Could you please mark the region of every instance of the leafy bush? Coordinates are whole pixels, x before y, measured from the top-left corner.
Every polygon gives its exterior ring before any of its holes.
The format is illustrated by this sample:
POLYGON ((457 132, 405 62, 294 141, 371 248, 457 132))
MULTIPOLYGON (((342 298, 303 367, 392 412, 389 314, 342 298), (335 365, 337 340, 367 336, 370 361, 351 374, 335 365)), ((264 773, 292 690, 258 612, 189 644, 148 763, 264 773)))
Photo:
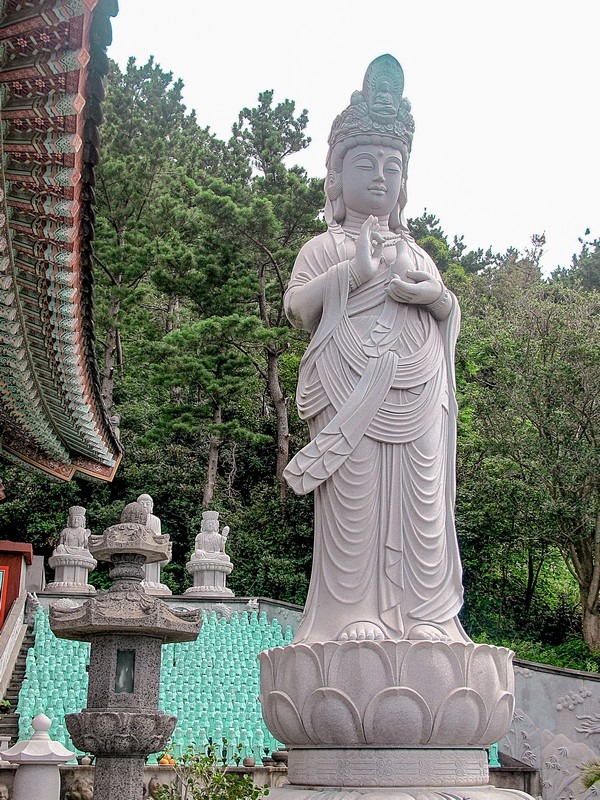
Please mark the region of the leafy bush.
POLYGON ((163 785, 157 795, 157 800, 261 800, 269 794, 268 787, 261 788, 255 785, 250 775, 246 773, 242 774, 232 773, 223 760, 221 748, 209 743, 205 752, 199 752, 191 745, 175 764, 174 769, 178 780, 170 785, 163 785))
POLYGON ((513 650, 517 659, 564 668, 580 670, 596 673, 600 672, 600 665, 598 659, 592 656, 589 648, 581 638, 572 637, 559 645, 544 644, 538 641, 519 638, 501 637, 491 637, 483 634, 474 637, 477 642, 507 647, 513 650))

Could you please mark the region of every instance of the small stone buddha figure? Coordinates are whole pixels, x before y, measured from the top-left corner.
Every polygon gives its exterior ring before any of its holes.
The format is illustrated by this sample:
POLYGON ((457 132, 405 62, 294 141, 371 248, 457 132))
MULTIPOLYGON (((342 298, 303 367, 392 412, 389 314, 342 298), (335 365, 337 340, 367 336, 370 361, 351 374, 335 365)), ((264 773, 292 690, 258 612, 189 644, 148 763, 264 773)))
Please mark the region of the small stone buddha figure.
POLYGON ((89 781, 83 778, 76 777, 71 784, 69 788, 65 793, 65 800, 93 800, 93 786, 89 781))
POLYGON ((156 777, 152 777, 149 782, 148 787, 148 792, 147 797, 153 799, 158 797, 160 792, 164 785, 160 783, 156 777))
MULTIPOLYGON (((160 576, 161 567, 169 563, 170 558, 162 562, 149 563, 145 565, 145 578, 142 585, 148 594, 157 595, 170 595, 172 592, 165 584, 161 583, 160 576)), ((146 526, 152 530, 156 537, 161 537, 161 522, 159 518, 153 514, 154 504, 152 497, 148 494, 142 494, 137 498, 137 502, 144 508, 147 513, 146 526)))
POLYGON ((204 511, 202 514, 201 531, 195 538, 195 550, 190 560, 186 565, 189 572, 193 575, 194 585, 186 590, 186 594, 210 598, 229 597, 233 596, 233 592, 226 586, 226 577, 233 569, 229 556, 224 552, 230 528, 226 525, 219 533, 219 513, 214 511, 204 511))
POLYGON ((9 800, 10 797, 8 787, 4 784, 0 784, 0 800, 9 800))
POLYGON ((86 509, 78 506, 72 506, 68 512, 68 526, 62 530, 59 540, 59 544, 55 550, 53 555, 62 554, 79 554, 81 550, 87 551, 87 545, 90 534, 90 530, 85 528, 86 520, 86 509))
POLYGON ((225 552, 225 546, 228 536, 230 530, 228 526, 224 526, 220 534, 219 527, 218 512, 210 511, 205 511, 202 515, 201 532, 195 537, 195 546, 194 557, 214 559, 226 562, 230 561, 229 557, 225 552))
POLYGON ((90 535, 90 530, 86 528, 86 509, 75 505, 68 510, 68 525, 60 532, 59 543, 49 561, 50 567, 55 570, 55 580, 46 586, 46 591, 52 593, 81 594, 94 594, 96 589, 88 583, 88 573, 96 568, 97 563, 87 548, 90 535))

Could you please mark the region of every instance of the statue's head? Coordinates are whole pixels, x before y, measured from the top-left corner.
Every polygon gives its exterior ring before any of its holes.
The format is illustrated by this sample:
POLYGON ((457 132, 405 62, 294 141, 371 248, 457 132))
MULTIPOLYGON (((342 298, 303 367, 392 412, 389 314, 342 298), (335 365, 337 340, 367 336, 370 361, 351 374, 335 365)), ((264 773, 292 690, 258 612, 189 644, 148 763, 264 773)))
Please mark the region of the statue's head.
MULTIPOLYGON (((386 171, 386 183, 395 196, 380 197, 385 207, 381 213, 389 213, 389 225, 394 231, 407 228, 403 218, 403 212, 407 199, 406 187, 407 169, 415 123, 410 113, 410 103, 402 94, 404 86, 404 78, 401 66, 391 55, 381 55, 370 64, 365 74, 362 91, 355 91, 352 96, 351 103, 334 121, 330 135, 325 188, 327 198, 325 212, 326 221, 330 226, 343 223, 346 213, 344 178, 349 183, 349 171, 354 172, 354 178, 358 177, 358 159, 362 156, 379 160, 381 169, 389 169, 390 181, 386 171)), ((365 209, 365 213, 378 214, 377 210, 365 209)))
POLYGON ((145 508, 148 514, 151 514, 153 511, 153 500, 151 496, 147 494, 142 494, 137 498, 137 502, 145 508))
POLYGON ((219 516, 218 512, 212 511, 204 511, 202 514, 202 522, 201 527, 204 532, 218 532, 219 524, 218 520, 219 516))
POLYGON ((9 800, 9 791, 6 785, 4 784, 0 784, 0 800, 9 800))
POLYGON ((69 527, 78 528, 85 527, 85 519, 86 509, 78 506, 70 507, 68 513, 69 527))
POLYGON ((122 512, 120 520, 121 523, 136 523, 145 526, 146 524, 148 512, 140 502, 133 502, 126 505, 122 512))

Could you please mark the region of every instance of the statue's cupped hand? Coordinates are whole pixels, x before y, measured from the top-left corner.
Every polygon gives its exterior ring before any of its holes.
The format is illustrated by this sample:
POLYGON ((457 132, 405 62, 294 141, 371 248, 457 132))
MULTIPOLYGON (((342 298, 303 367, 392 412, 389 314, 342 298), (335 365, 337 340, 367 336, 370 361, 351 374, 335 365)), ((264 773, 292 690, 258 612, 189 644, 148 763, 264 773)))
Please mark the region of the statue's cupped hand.
POLYGON ((406 277, 410 280, 405 280, 399 277, 392 278, 388 287, 388 293, 395 300, 401 303, 430 305, 440 298, 444 290, 443 284, 436 278, 424 272, 416 270, 410 270, 406 272, 406 277))

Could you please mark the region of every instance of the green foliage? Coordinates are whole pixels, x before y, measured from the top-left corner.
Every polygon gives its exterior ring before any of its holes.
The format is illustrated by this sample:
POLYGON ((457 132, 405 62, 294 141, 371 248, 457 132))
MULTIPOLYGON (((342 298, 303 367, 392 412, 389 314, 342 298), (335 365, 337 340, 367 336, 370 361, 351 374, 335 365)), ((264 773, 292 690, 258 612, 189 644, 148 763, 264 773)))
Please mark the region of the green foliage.
POLYGON ((594 784, 600 781, 600 758, 595 758, 579 767, 581 771, 581 782, 586 789, 590 789, 594 784))
MULTIPOLYGON (((312 499, 284 496, 279 478, 287 457, 307 443, 306 425, 298 419, 292 399, 307 336, 289 327, 283 308, 283 293, 300 246, 324 228, 319 213, 324 201, 322 183, 289 163, 308 144, 306 111, 297 112, 293 101, 276 102, 272 91, 260 92, 255 108, 242 108, 228 141, 219 140, 182 105, 182 84, 151 59, 142 66, 131 60, 123 72, 111 65, 98 181, 96 325, 107 403, 118 411, 125 456, 111 486, 78 480, 65 485, 8 465, 3 474, 8 499, 0 505, 0 538, 31 540, 37 553, 50 556, 71 504, 85 505, 94 534, 115 523, 125 503, 148 491, 164 528, 174 541, 174 558, 162 577, 175 592, 186 586, 185 564, 203 506, 210 504, 233 530, 228 545, 235 567, 229 582, 238 595, 263 595, 303 603, 311 569, 312 499)), ((463 319, 456 360, 459 405, 457 515, 466 591, 463 620, 468 632, 501 640, 536 641, 548 648, 566 647, 581 631, 581 600, 598 617, 600 572, 593 545, 599 510, 598 457, 600 378, 598 284, 600 243, 587 232, 572 263, 543 282, 539 267, 544 238, 536 235, 526 253, 467 250, 462 237, 448 238, 436 216, 427 211, 409 223, 414 237, 434 258, 461 304, 463 319)), ((98 587, 106 585, 106 572, 99 568, 90 578, 98 587)))
POLYGON ((589 241, 590 230, 586 229, 585 235, 579 239, 581 246, 581 253, 573 256, 572 263, 568 268, 558 267, 552 274, 553 281, 571 288, 591 292, 600 292, 600 237, 589 241))
POLYGON ((589 649, 582 639, 574 636, 568 638, 559 645, 548 645, 532 639, 527 639, 517 636, 507 636, 503 637, 493 636, 483 633, 473 638, 477 642, 506 647, 513 650, 517 659, 568 669, 572 669, 596 673, 600 672, 600 662, 598 658, 590 655, 589 649))
POLYGON ((230 553, 236 568, 227 583, 238 593, 242 594, 277 598, 289 602, 303 604, 306 598, 312 559, 312 497, 289 496, 283 504, 277 486, 272 483, 254 487, 248 501, 229 514, 227 518, 236 534, 231 538, 230 553))
MULTIPOLYGON (((189 747, 173 767, 178 780, 172 784, 162 786, 157 795, 157 800, 260 800, 269 794, 268 787, 261 788, 255 785, 250 775, 232 772, 222 759, 221 748, 211 743, 204 752, 199 752, 193 747, 189 747)), ((225 747, 227 742, 223 740, 225 747)))

